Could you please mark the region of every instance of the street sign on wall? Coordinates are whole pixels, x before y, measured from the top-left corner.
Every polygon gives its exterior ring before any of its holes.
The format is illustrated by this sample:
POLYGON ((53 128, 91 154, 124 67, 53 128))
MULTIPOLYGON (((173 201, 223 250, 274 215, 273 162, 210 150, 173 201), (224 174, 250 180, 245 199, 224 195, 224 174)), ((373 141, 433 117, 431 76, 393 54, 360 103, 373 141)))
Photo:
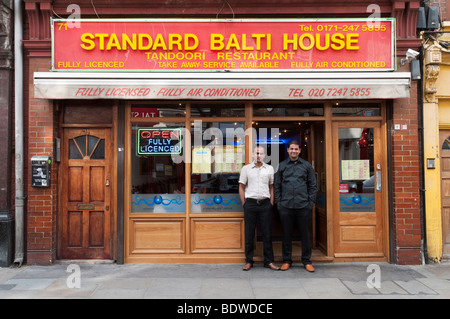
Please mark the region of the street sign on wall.
POLYGON ((299 72, 312 71, 392 71, 396 69, 395 54, 395 19, 387 18, 374 21, 363 19, 263 20, 103 20, 78 20, 76 24, 71 20, 52 19, 52 71, 58 71, 165 71, 279 71, 299 72))

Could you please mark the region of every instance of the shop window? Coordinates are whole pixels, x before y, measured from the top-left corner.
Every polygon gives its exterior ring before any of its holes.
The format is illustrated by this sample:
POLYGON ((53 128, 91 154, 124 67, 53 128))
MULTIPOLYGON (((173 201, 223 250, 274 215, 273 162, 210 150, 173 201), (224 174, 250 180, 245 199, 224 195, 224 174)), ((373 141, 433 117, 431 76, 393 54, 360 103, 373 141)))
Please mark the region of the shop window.
POLYGON ((147 118, 170 117, 185 117, 186 113, 185 109, 185 105, 182 103, 174 103, 168 104, 163 103, 159 104, 153 104, 149 105, 143 104, 133 104, 131 108, 131 118, 135 119, 140 118, 147 118))
POLYGON ((132 130, 131 179, 132 184, 131 195, 132 213, 185 213, 185 165, 183 157, 184 155, 184 125, 180 123, 160 123, 158 124, 145 124, 133 125, 132 130))
POLYGON ((69 140, 69 160, 80 160, 87 156, 92 160, 105 160, 105 140, 94 136, 87 135, 83 135, 69 140))
POLYGON ((254 116, 269 117, 298 117, 305 116, 303 117, 324 116, 324 111, 323 104, 278 104, 266 103, 264 104, 254 104, 254 116))
POLYGON ((226 104, 191 104, 191 117, 245 117, 245 108, 244 104, 232 103, 226 104))
POLYGON ((333 116, 358 116, 364 117, 381 116, 381 108, 379 104, 375 103, 354 104, 350 103, 336 103, 333 107, 333 116))
POLYGON ((446 138, 442 146, 442 150, 450 150, 450 136, 446 138))
POLYGON ((191 139, 192 143, 191 213, 237 212, 243 212, 242 204, 239 197, 239 178, 240 172, 245 162, 245 136, 244 123, 235 122, 225 123, 208 123, 197 121, 193 123, 191 139))

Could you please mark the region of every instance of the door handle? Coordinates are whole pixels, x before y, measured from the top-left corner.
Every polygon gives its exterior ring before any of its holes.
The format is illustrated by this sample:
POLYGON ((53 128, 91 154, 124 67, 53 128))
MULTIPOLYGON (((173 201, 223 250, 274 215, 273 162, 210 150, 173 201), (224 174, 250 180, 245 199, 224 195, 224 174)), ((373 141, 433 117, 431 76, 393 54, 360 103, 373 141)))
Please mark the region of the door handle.
POLYGON ((108 178, 106 181, 106 187, 109 187, 110 186, 110 182, 108 178))
POLYGON ((381 171, 377 171, 376 174, 376 190, 377 192, 381 192, 382 190, 382 173, 381 171))

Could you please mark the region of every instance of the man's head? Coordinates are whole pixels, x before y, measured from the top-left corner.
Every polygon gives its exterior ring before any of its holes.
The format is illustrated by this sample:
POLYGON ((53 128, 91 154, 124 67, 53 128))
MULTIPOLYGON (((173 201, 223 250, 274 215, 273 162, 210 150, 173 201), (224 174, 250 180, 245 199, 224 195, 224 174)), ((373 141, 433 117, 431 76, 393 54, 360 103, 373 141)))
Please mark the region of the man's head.
POLYGON ((288 146, 287 151, 292 162, 298 160, 299 157, 301 152, 300 143, 296 140, 292 140, 294 141, 289 142, 288 146))
POLYGON ((265 148, 261 146, 256 146, 254 149, 253 154, 253 158, 254 162, 260 164, 258 163, 263 163, 264 160, 266 156, 265 152, 265 148))

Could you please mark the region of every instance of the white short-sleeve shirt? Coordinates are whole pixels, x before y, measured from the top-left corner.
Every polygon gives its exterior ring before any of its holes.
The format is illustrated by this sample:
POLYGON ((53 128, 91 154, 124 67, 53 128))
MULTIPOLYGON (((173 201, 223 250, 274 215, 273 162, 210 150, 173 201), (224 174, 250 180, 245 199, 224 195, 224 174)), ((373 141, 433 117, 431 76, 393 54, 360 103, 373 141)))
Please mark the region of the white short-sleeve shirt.
POLYGON ((254 162, 243 167, 240 176, 239 183, 245 185, 245 199, 250 198, 259 200, 262 199, 270 198, 270 191, 269 186, 274 184, 274 171, 273 167, 264 163, 259 169, 254 162))

